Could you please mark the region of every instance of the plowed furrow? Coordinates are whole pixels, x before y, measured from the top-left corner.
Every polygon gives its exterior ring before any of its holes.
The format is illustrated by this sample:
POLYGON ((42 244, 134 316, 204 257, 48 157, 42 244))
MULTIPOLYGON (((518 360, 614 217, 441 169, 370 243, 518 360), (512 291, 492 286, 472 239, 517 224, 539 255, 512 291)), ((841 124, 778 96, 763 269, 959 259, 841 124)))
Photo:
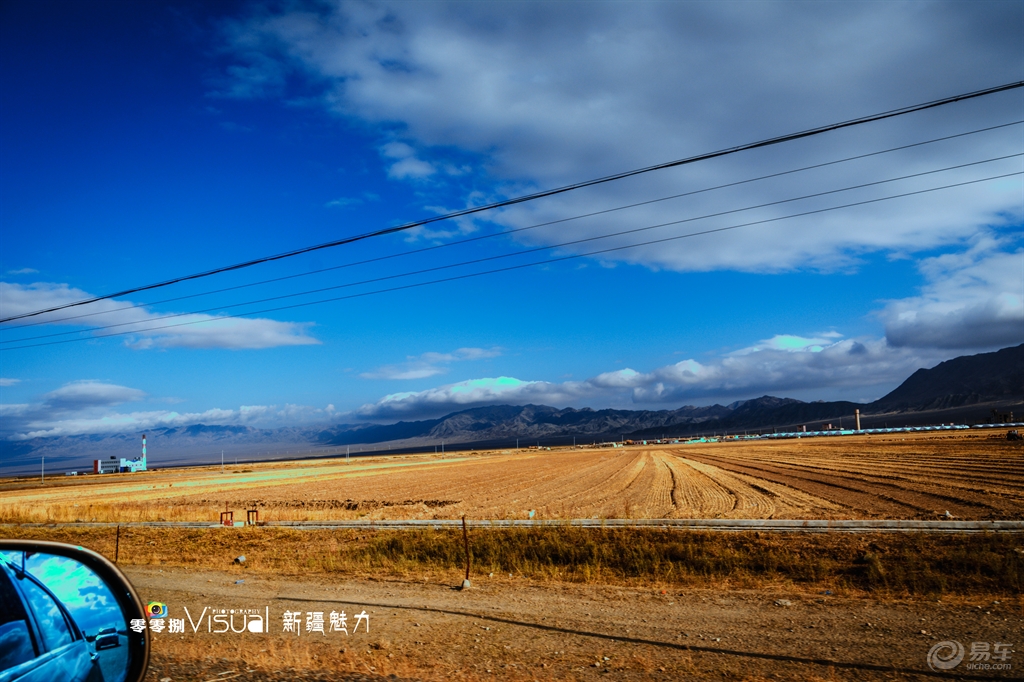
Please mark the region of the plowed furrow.
POLYGON ((745 465, 726 460, 725 461, 704 454, 688 453, 689 458, 716 466, 731 472, 742 473, 776 482, 805 491, 812 494, 849 507, 867 516, 896 517, 905 516, 909 513, 915 516, 932 513, 933 509, 926 510, 908 502, 885 499, 872 492, 847 485, 843 485, 811 475, 801 476, 763 464, 757 465, 745 465))
POLYGON ((755 490, 761 491, 773 498, 775 512, 768 518, 803 519, 821 517, 831 517, 844 511, 846 507, 835 502, 780 483, 740 473, 733 472, 732 475, 751 486, 755 490))
MULTIPOLYGON (((931 514, 954 505, 959 508, 955 514, 977 514, 963 507, 972 507, 993 510, 987 499, 974 495, 950 495, 946 492, 924 482, 917 483, 911 488, 906 484, 897 484, 869 475, 860 477, 841 471, 834 471, 830 474, 813 471, 810 467, 799 469, 795 467, 763 463, 758 466, 762 472, 773 472, 799 479, 821 483, 852 493, 866 493, 895 504, 917 509, 920 513, 931 514)), ((744 466, 734 460, 728 460, 712 457, 715 463, 729 462, 736 466, 744 466)))
POLYGON ((737 476, 720 468, 692 460, 684 460, 685 464, 704 474, 725 489, 734 498, 734 507, 725 515, 730 518, 771 518, 776 509, 772 493, 763 488, 756 488, 737 476))
POLYGON ((696 469, 684 460, 676 457, 667 457, 663 462, 674 472, 676 508, 674 512, 677 518, 722 518, 734 508, 735 500, 728 490, 706 474, 696 469))

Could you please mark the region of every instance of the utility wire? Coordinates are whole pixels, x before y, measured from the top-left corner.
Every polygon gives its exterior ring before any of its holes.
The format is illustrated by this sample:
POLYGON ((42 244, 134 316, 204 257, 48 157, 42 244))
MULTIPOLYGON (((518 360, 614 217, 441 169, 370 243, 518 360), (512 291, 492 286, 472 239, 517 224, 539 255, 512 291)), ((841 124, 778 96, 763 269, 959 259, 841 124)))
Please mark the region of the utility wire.
MULTIPOLYGON (((571 255, 489 270, 371 291, 248 312, 243 315, 253 315, 293 309, 386 293, 460 280, 554 263, 688 238, 728 231, 740 228, 822 213, 959 187, 1010 177, 1024 175, 1024 170, 932 188, 851 203, 843 205, 809 211, 730 226, 705 230, 691 233, 571 255)), ((15 350, 149 332, 203 323, 217 322, 232 319, 244 319, 242 314, 218 316, 218 317, 113 333, 10 347, 2 350, 15 350)))
POLYGON ((162 315, 146 319, 93 327, 87 330, 74 330, 1 341, 0 345, 108 329, 150 323, 162 320, 200 314, 281 300, 406 277, 424 274, 544 251, 691 222, 799 201, 933 174, 1023 156, 1023 152, 893 178, 771 202, 734 209, 601 235, 583 238, 557 244, 543 246, 412 271, 353 282, 226 305, 221 305, 195 311, 162 315))
POLYGON ((408 230, 420 226, 535 200, 655 171, 681 166, 750 150, 776 145, 833 131, 917 112, 967 100, 1024 87, 1024 81, 1019 81, 975 91, 810 129, 659 164, 593 179, 485 205, 461 210, 396 226, 242 262, 197 273, 74 302, 0 319, 0 324, 37 315, 148 290, 292 257, 302 254, 408 230))
POLYGON ((861 159, 1021 124, 1024 120, 1012 122, 863 154, 715 186, 574 216, 468 238, 421 248, 279 277, 145 303, 57 318, 49 318, 45 320, 7 327, 11 330, 78 319, 195 298, 289 280, 436 250, 498 237, 595 216, 736 186, 861 159))

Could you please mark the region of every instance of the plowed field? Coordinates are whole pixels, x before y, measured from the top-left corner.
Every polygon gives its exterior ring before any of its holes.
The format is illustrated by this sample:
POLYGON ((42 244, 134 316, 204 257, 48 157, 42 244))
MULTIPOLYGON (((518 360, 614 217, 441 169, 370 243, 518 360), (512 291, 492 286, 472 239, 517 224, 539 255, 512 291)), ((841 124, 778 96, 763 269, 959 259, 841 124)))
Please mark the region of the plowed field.
POLYGON ((784 519, 847 518, 944 519, 1024 519, 1024 447, 991 433, 940 433, 596 449, 465 453, 444 457, 421 455, 250 465, 244 470, 192 469, 90 477, 45 485, 12 482, 1 485, 0 521, 218 520, 218 512, 229 509, 243 519, 243 509, 257 507, 263 520, 374 518, 527 518, 532 510, 535 518, 771 518, 784 519))

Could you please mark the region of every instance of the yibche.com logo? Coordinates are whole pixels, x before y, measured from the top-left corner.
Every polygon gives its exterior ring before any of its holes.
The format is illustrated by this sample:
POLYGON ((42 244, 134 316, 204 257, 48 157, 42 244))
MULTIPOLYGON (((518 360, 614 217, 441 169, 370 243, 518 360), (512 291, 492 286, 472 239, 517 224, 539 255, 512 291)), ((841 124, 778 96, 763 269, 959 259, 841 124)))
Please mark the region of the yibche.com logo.
POLYGON ((147 606, 147 616, 151 619, 167 617, 168 612, 166 604, 161 602, 149 602, 147 606))
POLYGON ((927 662, 930 668, 935 672, 950 670, 959 665, 962 661, 965 655, 965 650, 962 644, 956 641, 944 641, 936 644, 930 649, 927 655, 927 662))

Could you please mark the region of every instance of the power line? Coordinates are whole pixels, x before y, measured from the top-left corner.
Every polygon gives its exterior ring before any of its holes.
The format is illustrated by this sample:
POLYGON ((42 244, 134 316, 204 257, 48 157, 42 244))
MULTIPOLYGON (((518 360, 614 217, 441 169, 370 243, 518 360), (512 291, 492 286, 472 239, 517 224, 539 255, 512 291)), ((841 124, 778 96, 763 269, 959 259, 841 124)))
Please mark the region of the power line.
MULTIPOLYGON (((262 314, 381 294, 516 270, 640 247, 733 230, 740 228, 822 213, 958 187, 1010 177, 1024 175, 1024 170, 932 188, 872 199, 821 209, 707 230, 582 253, 478 272, 377 290, 248 312, 244 315, 262 314)), ((14 350, 120 336, 233 319, 244 319, 243 315, 224 315, 210 319, 191 321, 114 333, 11 347, 3 350, 14 350)))
POLYGON ((736 146, 720 150, 593 179, 477 207, 473 207, 396 226, 246 261, 197 273, 74 302, 0 319, 0 324, 15 320, 148 290, 165 287, 174 284, 250 267, 307 253, 408 230, 420 226, 535 200, 647 173, 694 163, 746 151, 780 144, 829 132, 917 112, 967 100, 1024 87, 1024 80, 887 111, 880 113, 736 146))
POLYGON ((508 235, 539 228, 670 200, 815 169, 980 133, 1021 124, 1024 120, 1012 122, 863 154, 705 188, 564 218, 435 245, 314 270, 186 295, 145 303, 124 306, 117 308, 33 322, 7 327, 11 330, 61 322, 190 299, 299 278, 441 249, 508 235))
POLYGON ((218 306, 184 313, 173 313, 136 321, 124 322, 94 327, 90 330, 76 330, 40 335, 13 340, 0 341, 0 345, 40 339, 141 324, 228 309, 291 298, 434 272, 569 246, 691 222, 813 198, 879 185, 1022 156, 1024 152, 927 171, 831 190, 755 205, 606 234, 583 238, 561 243, 479 258, 452 264, 441 265, 409 272, 383 276, 361 281, 347 283, 238 303, 218 306))

